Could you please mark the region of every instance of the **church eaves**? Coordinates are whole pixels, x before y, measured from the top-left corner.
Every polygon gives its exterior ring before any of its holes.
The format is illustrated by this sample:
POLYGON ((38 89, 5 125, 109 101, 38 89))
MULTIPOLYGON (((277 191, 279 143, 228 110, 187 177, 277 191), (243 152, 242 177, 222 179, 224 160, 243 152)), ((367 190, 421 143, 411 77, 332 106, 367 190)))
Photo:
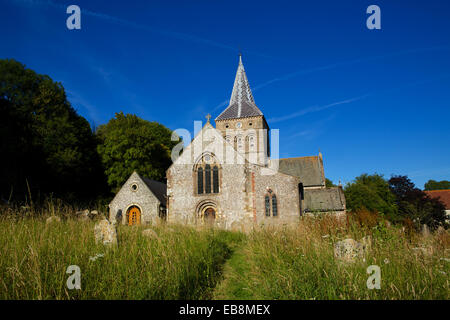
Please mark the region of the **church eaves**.
POLYGON ((232 93, 228 107, 215 119, 216 121, 234 119, 250 117, 263 115, 255 103, 249 84, 242 61, 242 55, 239 58, 239 63, 236 75, 232 93))

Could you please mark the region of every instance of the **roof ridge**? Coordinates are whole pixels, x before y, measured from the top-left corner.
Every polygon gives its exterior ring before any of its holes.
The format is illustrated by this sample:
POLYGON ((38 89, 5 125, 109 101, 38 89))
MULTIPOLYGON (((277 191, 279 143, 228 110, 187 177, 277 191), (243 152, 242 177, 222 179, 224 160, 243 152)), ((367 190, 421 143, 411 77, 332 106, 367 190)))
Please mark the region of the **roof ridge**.
POLYGON ((280 158, 277 160, 285 160, 296 159, 311 158, 317 158, 320 156, 302 156, 298 157, 294 157, 284 158, 280 158))
POLYGON ((446 191, 450 191, 450 189, 441 189, 439 190, 424 190, 424 192, 433 192, 446 191))

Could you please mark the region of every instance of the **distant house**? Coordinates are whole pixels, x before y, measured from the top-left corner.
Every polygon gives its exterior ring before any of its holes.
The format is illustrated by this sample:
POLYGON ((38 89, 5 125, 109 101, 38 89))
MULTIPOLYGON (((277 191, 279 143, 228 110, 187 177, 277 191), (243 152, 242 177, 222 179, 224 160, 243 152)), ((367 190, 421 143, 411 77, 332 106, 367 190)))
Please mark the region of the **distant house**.
POLYGON ((124 184, 109 205, 109 215, 110 221, 120 224, 132 225, 147 224, 154 224, 165 220, 166 216, 166 184, 140 176, 137 172, 133 172, 129 178, 124 184))
POLYGON ((450 219, 450 189, 446 189, 448 190, 438 190, 428 191, 424 191, 426 194, 432 198, 438 198, 444 205, 446 210, 447 220, 448 222, 450 219))

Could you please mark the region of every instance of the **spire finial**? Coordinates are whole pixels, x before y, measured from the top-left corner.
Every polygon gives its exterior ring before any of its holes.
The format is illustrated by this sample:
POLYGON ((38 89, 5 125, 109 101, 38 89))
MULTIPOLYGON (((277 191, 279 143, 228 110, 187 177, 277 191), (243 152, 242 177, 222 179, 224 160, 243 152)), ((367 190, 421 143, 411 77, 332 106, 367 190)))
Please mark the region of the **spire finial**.
POLYGON ((207 122, 208 123, 210 123, 211 114, 210 116, 209 112, 206 116, 207 122))

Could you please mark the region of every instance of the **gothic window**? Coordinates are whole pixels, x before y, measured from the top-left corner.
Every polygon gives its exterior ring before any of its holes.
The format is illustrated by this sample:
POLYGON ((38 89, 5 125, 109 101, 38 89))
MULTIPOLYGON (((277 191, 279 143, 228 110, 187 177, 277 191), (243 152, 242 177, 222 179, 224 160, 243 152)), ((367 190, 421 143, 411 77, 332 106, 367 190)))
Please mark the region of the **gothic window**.
POLYGON ((267 195, 265 197, 265 214, 266 216, 270 216, 270 197, 271 196, 267 195))
POLYGON ((198 194, 202 194, 203 192, 203 169, 201 166, 198 170, 198 176, 197 180, 198 194))
POLYGON ((194 182, 196 185, 197 194, 202 195, 200 194, 220 193, 220 166, 213 155, 205 154, 201 159, 195 166, 194 169, 195 176, 194 182))
POLYGON ((278 204, 276 195, 269 189, 267 194, 265 196, 265 215, 268 217, 272 216, 274 217, 278 216, 278 204))
POLYGON ((205 193, 211 193, 211 166, 208 164, 206 164, 205 169, 205 193))
POLYGON ((256 150, 255 149, 255 138, 253 135, 248 137, 249 145, 249 149, 252 151, 256 150))
POLYGON ((213 169, 213 192, 215 193, 219 193, 219 170, 217 166, 214 166, 213 169))
POLYGON ((272 214, 274 217, 277 216, 277 199, 275 194, 273 194, 272 197, 272 214))
POLYGON ((238 136, 237 139, 237 149, 239 152, 243 152, 244 150, 244 138, 243 140, 242 136, 238 136))

